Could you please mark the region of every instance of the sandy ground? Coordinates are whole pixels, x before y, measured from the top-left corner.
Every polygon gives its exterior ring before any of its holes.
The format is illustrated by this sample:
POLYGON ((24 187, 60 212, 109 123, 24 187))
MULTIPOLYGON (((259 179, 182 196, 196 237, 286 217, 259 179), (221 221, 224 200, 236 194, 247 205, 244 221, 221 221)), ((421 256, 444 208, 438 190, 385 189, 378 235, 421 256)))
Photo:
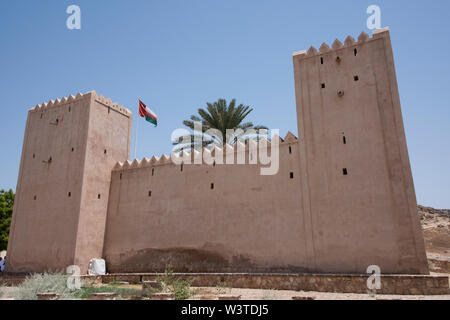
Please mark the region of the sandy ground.
POLYGON ((235 296, 240 295, 242 300, 292 300, 292 297, 311 297, 317 300, 450 300, 450 295, 419 296, 393 295, 381 295, 371 296, 367 294, 332 293, 326 292, 315 292, 280 290, 245 289, 238 289, 234 288, 230 289, 204 288, 194 288, 194 290, 198 290, 197 294, 190 299, 195 300, 203 300, 216 299, 219 294, 231 295, 235 296))
MULTIPOLYGON (((241 296, 241 300, 292 300, 292 297, 307 297, 312 298, 315 300, 450 300, 450 295, 434 295, 430 296, 420 295, 381 295, 371 296, 368 294, 334 293, 324 292, 311 292, 301 291, 279 290, 246 289, 228 288, 202 287, 198 288, 194 287, 192 289, 195 295, 188 300, 217 300, 219 295, 226 295, 241 296)), ((0 300, 11 300, 12 297, 16 288, 12 287, 2 287, 0 300)), ((134 288, 141 288, 141 285, 128 285, 125 287, 134 288)))

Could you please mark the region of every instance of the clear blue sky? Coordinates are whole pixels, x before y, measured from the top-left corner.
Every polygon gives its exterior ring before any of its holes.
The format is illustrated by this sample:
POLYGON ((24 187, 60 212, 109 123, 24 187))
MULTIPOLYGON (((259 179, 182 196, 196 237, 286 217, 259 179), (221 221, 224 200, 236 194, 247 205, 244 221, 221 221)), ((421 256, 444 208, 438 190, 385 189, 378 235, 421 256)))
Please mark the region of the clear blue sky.
POLYGON ((173 129, 182 127, 180 122, 206 103, 221 97, 228 99, 234 98, 255 108, 249 119, 255 123, 280 129, 282 136, 289 130, 297 134, 292 59, 292 53, 314 45, 318 48, 323 41, 331 44, 336 37, 343 41, 350 33, 355 39, 362 30, 366 30, 366 9, 371 3, 381 6, 381 25, 390 27, 409 151, 418 201, 421 204, 450 209, 450 129, 450 81, 450 34, 448 20, 450 1, 376 1, 224 0, 155 1, 141 0, 126 1, 110 0, 50 0, 40 1, 2 0, 0 4, 0 119, 1 146, 0 187, 15 189, 27 111, 38 103, 80 92, 94 90, 129 108, 136 114, 137 100, 140 96, 160 118, 158 128, 140 122, 137 158, 171 152, 170 136, 173 129), (66 8, 72 4, 80 5, 82 13, 82 30, 66 29, 66 8))

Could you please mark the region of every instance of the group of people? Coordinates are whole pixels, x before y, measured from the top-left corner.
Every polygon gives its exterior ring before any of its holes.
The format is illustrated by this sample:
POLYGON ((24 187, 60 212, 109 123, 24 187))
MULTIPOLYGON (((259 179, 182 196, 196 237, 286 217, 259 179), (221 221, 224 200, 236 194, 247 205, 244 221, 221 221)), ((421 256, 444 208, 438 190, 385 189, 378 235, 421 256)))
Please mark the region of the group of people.
POLYGON ((3 272, 4 272, 5 268, 6 259, 6 255, 4 258, 0 257, 0 271, 3 272))

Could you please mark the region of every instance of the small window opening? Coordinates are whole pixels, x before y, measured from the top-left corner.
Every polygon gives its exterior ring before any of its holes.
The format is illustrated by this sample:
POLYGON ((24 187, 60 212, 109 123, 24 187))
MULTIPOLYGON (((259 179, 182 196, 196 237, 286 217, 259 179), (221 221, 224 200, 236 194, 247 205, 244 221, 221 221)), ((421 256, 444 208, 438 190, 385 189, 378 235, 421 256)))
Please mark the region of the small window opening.
POLYGON ((71 192, 68 192, 68 197, 71 197, 71 192))
POLYGON ((151 197, 152 193, 151 189, 149 192, 148 190, 148 197, 151 197))
POLYGON ((35 158, 35 154, 33 154, 33 160, 35 158))
POLYGON ((294 173, 292 172, 290 172, 290 179, 293 179, 294 177, 294 173))
POLYGON ((358 81, 359 79, 359 78, 356 74, 354 77, 354 81, 358 81))
POLYGON ((98 194, 97 198, 100 199, 101 198, 101 194, 98 194))
POLYGON ((347 168, 343 168, 343 175, 347 175, 348 173, 347 168))
POLYGON ((108 115, 110 112, 110 107, 108 107, 108 115))
POLYGON ((107 154, 107 149, 104 149, 104 154, 107 154))
POLYGON ((40 116, 41 120, 43 117, 43 113, 41 113, 40 116))
POLYGON ((354 56, 357 56, 358 55, 358 51, 355 47, 354 52, 354 56))
POLYGON ((120 173, 120 177, 119 177, 121 181, 122 177, 122 173, 120 173))
POLYGON ((69 106, 68 109, 69 112, 71 112, 71 106, 69 106))
POLYGON ((213 189, 214 189, 214 183, 211 183, 211 184, 210 188, 213 189))
POLYGON ((72 146, 71 151, 72 152, 74 152, 74 148, 72 146))
POLYGON ((323 88, 325 88, 325 83, 322 83, 321 86, 323 88))
POLYGON ((324 60, 322 56, 320 59, 321 59, 321 64, 324 64, 324 60))
POLYGON ((154 168, 152 168, 152 176, 154 176, 154 168))
POLYGON ((292 149, 290 145, 289 147, 289 154, 293 153, 292 152, 292 149))
POLYGON ((347 137, 343 136, 343 144, 346 144, 346 138, 347 137))
POLYGON ((217 165, 216 164, 215 160, 213 163, 213 166, 217 165))
POLYGON ((35 196, 34 194, 34 200, 38 199, 37 198, 36 194, 35 196))

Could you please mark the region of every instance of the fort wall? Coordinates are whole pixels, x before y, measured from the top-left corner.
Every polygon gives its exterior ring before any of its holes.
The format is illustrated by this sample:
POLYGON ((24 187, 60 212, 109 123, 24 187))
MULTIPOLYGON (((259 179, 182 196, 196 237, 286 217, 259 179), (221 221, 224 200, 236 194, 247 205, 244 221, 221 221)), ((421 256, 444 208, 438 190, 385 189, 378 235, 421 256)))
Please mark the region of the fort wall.
POLYGON ((380 266, 383 272, 400 273, 428 273, 427 264, 422 233, 417 212, 417 206, 405 138, 393 57, 388 29, 375 30, 372 38, 363 32, 356 41, 349 36, 343 44, 337 39, 330 48, 323 43, 318 53, 314 47, 294 55, 294 66, 300 146, 300 163, 305 202, 305 214, 310 217, 316 267, 317 271, 342 272, 361 272, 366 265, 375 264, 380 266))
POLYGON ((127 163, 113 171, 104 254, 111 272, 161 271, 169 261, 177 271, 197 272, 214 271, 260 272, 264 271, 364 273, 369 265, 379 265, 383 273, 428 273, 423 240, 416 210, 416 203, 405 140, 388 30, 378 30, 372 38, 362 32, 357 42, 349 37, 342 43, 336 39, 331 48, 323 44, 318 52, 314 48, 294 54, 299 140, 289 146, 295 152, 288 154, 285 143, 280 146, 280 172, 273 176, 260 176, 258 165, 216 165, 185 165, 182 172, 180 166, 168 165, 169 159, 127 163))
POLYGON ((298 164, 298 147, 296 138, 290 133, 280 145, 280 167, 277 175, 260 175, 260 165, 249 165, 249 150, 243 152, 247 164, 223 165, 196 165, 192 164, 174 165, 167 156, 151 160, 134 161, 115 168, 112 174, 104 254, 110 272, 125 272, 164 271, 166 264, 171 263, 176 270, 191 271, 288 271, 307 271, 307 259, 305 252, 305 223, 301 208, 300 178, 298 164))
MULTIPOLYGON (((331 48, 327 45, 295 53, 293 57, 299 139, 289 133, 284 140, 274 137, 268 152, 279 141, 279 171, 274 175, 261 175, 261 169, 266 167, 256 160, 251 141, 241 148, 239 144, 224 147, 224 163, 231 153, 235 159, 244 158, 246 165, 213 163, 176 164, 168 157, 128 161, 131 132, 131 112, 94 92, 36 106, 28 115, 8 251, 7 270, 11 272, 58 270, 77 263, 85 273, 90 258, 105 257, 109 272, 148 272, 163 271, 169 262, 177 272, 298 272, 321 273, 365 273, 369 265, 379 265, 383 274, 428 274, 422 231, 419 223, 416 202, 403 125, 392 51, 388 29, 374 31, 372 39, 363 32, 356 41, 350 36, 342 43, 336 39, 331 48)), ((204 149, 204 153, 216 156, 222 151, 216 147, 211 151, 204 149)), ((194 151, 186 159, 197 157, 194 151)))
POLYGON ((35 272, 49 270, 63 269, 72 264, 79 264, 85 272, 89 258, 101 256, 103 245, 105 220, 108 200, 111 170, 118 159, 127 160, 129 152, 129 135, 131 128, 131 113, 124 108, 98 95, 94 91, 84 95, 80 94, 38 105, 29 111, 27 120, 14 208, 8 250, 7 270, 11 272, 35 272))

